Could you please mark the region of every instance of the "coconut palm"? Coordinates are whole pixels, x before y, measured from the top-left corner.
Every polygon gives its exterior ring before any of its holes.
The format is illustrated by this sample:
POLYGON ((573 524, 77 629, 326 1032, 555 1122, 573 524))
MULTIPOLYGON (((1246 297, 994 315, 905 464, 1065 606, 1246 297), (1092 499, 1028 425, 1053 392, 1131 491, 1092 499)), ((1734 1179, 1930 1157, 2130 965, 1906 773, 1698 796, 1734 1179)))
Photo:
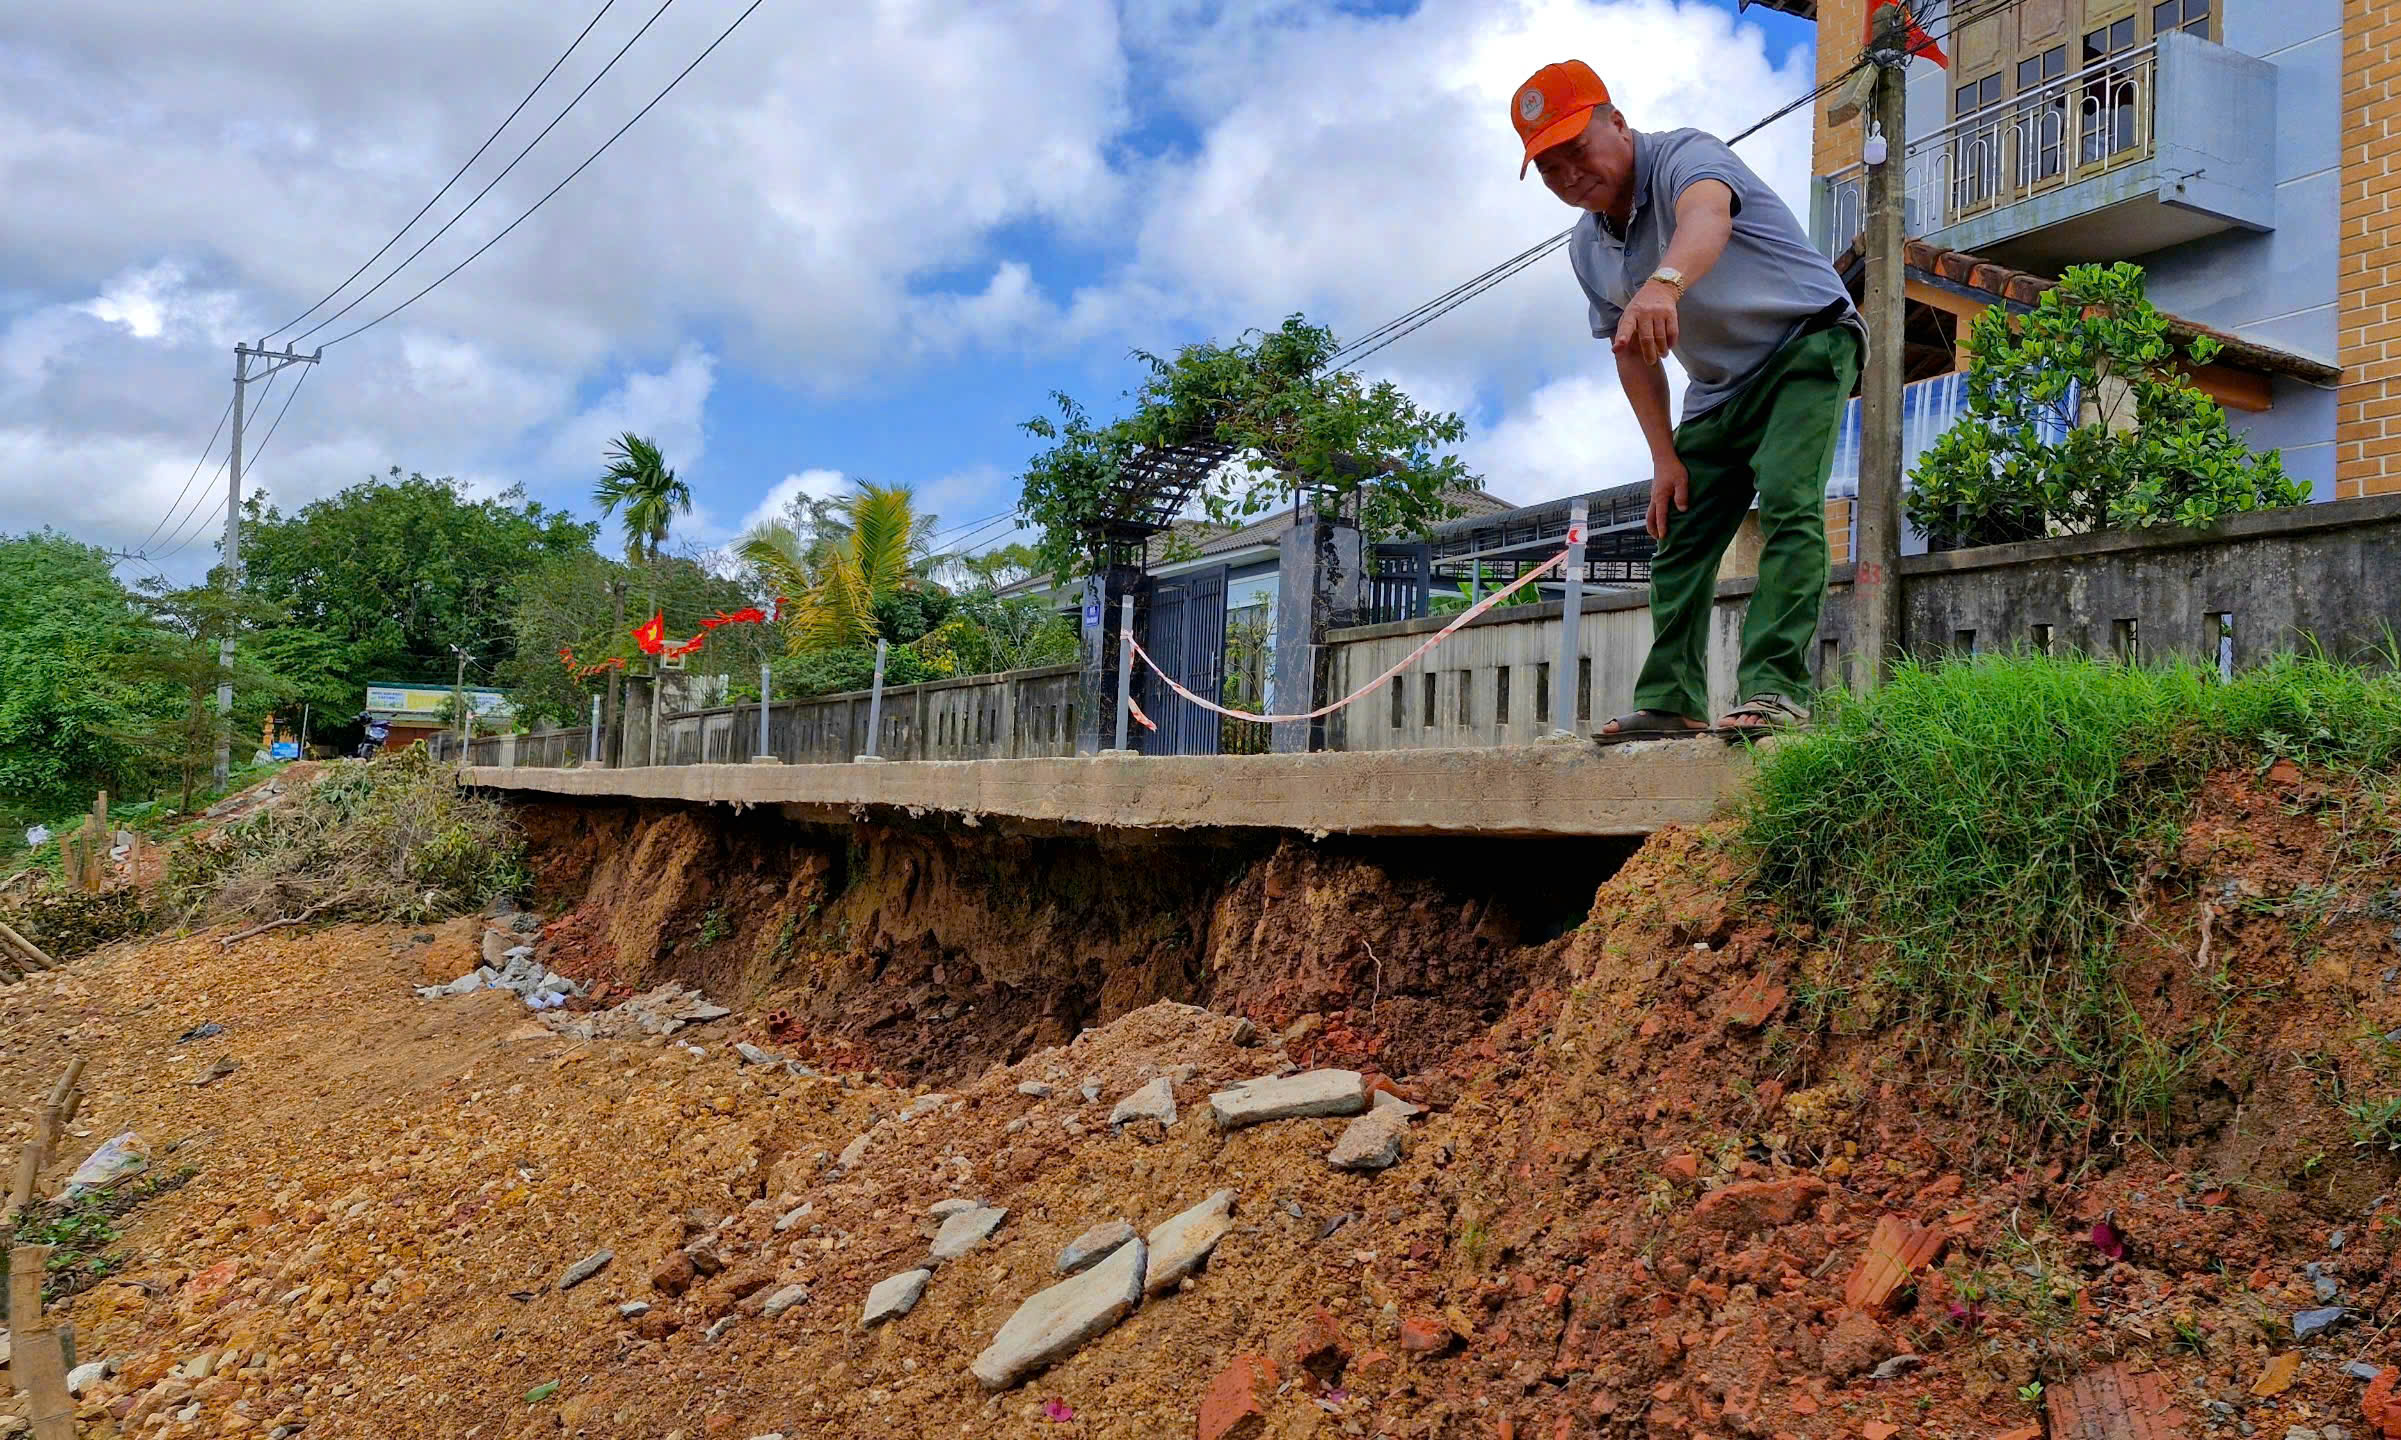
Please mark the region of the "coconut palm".
POLYGON ((806 537, 790 524, 776 523, 755 529, 740 542, 739 554, 790 599, 785 622, 793 653, 871 643, 877 638, 876 604, 892 595, 917 588, 930 557, 927 544, 934 518, 917 514, 908 487, 866 484, 837 502, 835 522, 806 537))
MULTIPOLYGON (((604 518, 621 510, 628 564, 647 561, 648 609, 658 614, 660 553, 675 515, 691 513, 692 491, 666 464, 656 443, 627 431, 611 444, 604 456, 609 463, 593 492, 604 518)), ((619 676, 612 674, 610 684, 610 732, 615 735, 620 723, 619 676)), ((618 633, 622 633, 622 590, 618 591, 618 633)), ((656 738, 654 725, 651 746, 655 760, 656 738)), ((651 673, 659 673, 655 659, 651 673)))

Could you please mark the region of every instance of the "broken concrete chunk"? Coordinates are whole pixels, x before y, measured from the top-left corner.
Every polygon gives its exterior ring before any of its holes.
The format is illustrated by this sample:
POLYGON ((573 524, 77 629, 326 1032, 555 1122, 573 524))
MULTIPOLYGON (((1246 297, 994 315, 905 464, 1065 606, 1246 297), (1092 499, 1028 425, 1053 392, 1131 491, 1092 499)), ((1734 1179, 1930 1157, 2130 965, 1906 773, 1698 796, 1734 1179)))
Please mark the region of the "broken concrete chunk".
POLYGON ((1057 1261, 1057 1273, 1064 1276, 1081 1273, 1136 1237, 1133 1227, 1122 1218, 1094 1225, 1063 1247, 1057 1261))
POLYGON ((1230 1210, 1237 1192, 1224 1188, 1213 1193, 1198 1204, 1154 1227, 1147 1237, 1148 1261, 1145 1285, 1146 1293, 1155 1296, 1173 1288, 1185 1277, 1199 1268, 1217 1243, 1231 1228, 1230 1210))
POLYGON ((863 1158, 871 1137, 872 1132, 861 1134, 846 1146, 836 1160, 837 1169, 846 1172, 856 1167, 863 1158))
POLYGON ((1085 1103, 1096 1103, 1103 1089, 1102 1082, 1098 1076, 1087 1076, 1079 1087, 1085 1103))
POLYGON ((1177 1111, 1170 1079, 1164 1075, 1152 1080, 1117 1103, 1110 1116, 1109 1122, 1113 1131, 1135 1121, 1154 1120, 1164 1127, 1171 1127, 1176 1123, 1177 1111))
POLYGON ((780 1288, 767 1297, 763 1304, 761 1314, 767 1318, 774 1318, 797 1305, 804 1303, 810 1298, 810 1293, 804 1285, 795 1283, 780 1288))
POLYGON ((932 1274, 931 1270, 921 1268, 903 1272, 878 1283, 869 1292, 863 1310, 862 1329, 871 1329, 890 1321, 905 1317, 919 1301, 932 1274))
POLYGON ((1053 1087, 1040 1081, 1022 1081, 1016 1088, 1018 1094, 1038 1099, 1049 1099, 1053 1093, 1053 1087))
POLYGON ((1402 1159, 1402 1141, 1408 1127, 1408 1115, 1401 1110, 1378 1107, 1352 1120, 1326 1157, 1332 1168, 1351 1171, 1378 1171, 1389 1168, 1402 1159))
POLYGON ((955 1197, 938 1201, 928 1207, 927 1213, 929 1217, 938 1221, 945 1220, 956 1214, 979 1208, 983 1202, 979 1200, 955 1197))
POLYGON ((631 1300, 620 1304, 617 1308, 617 1312, 622 1319, 635 1319, 648 1313, 652 1308, 648 1302, 639 1300, 631 1300))
POLYGON ((783 1214, 774 1224, 774 1230, 779 1233, 785 1232, 790 1230, 813 1214, 813 1202, 806 1202, 783 1214))
POLYGON ((957 1258, 978 1246, 998 1228, 1008 1213, 1005 1208, 977 1207, 954 1213, 944 1220, 932 1243, 930 1254, 935 1262, 945 1262, 957 1258))
POLYGON ((749 1064, 771 1064, 778 1063, 779 1057, 748 1042, 737 1042, 734 1048, 743 1062, 749 1064))
POLYGON ((613 1250, 602 1249, 569 1267, 557 1284, 561 1291, 569 1290, 596 1274, 613 1260, 613 1250))
POLYGON ((1425 1113, 1425 1107, 1412 1103, 1387 1090, 1378 1089, 1371 1094, 1371 1110, 1395 1110, 1408 1117, 1414 1117, 1425 1113))
POLYGON ((1037 1293, 1020 1305, 971 1365, 971 1372, 986 1389, 1002 1390, 1067 1357, 1129 1316, 1142 1302, 1147 1258, 1146 1246, 1137 1239, 1121 1246, 1088 1270, 1037 1293))
POLYGON ((1211 1095, 1210 1103, 1217 1126, 1227 1130, 1277 1120, 1302 1117, 1355 1115, 1367 1108, 1366 1087, 1360 1072, 1327 1068, 1289 1076, 1254 1079, 1211 1095))

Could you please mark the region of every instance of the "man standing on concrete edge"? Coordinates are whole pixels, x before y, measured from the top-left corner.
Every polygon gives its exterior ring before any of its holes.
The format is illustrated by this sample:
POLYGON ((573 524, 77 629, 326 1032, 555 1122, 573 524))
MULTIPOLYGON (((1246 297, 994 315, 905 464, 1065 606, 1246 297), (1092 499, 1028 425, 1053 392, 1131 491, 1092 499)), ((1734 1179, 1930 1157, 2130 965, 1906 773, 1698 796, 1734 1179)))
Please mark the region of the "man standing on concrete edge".
POLYGON ((1718 722, 1729 731, 1767 731, 1807 721, 1808 651, 1819 617, 1829 568, 1823 497, 1840 417, 1863 362, 1865 330, 1842 282, 1780 198, 1718 139, 1692 129, 1641 133, 1630 128, 1597 75, 1580 60, 1544 66, 1514 93, 1511 105, 1525 160, 1563 202, 1584 211, 1568 247, 1596 337, 1611 339, 1621 383, 1650 447, 1655 476, 1646 528, 1657 543, 1650 574, 1653 643, 1638 680, 1632 713, 1607 722, 1602 739, 1645 738, 1708 730, 1706 647, 1720 561, 1756 496, 1763 544, 1737 672, 1739 705, 1718 722), (1663 358, 1673 353, 1688 375, 1682 423, 1671 425, 1663 358))

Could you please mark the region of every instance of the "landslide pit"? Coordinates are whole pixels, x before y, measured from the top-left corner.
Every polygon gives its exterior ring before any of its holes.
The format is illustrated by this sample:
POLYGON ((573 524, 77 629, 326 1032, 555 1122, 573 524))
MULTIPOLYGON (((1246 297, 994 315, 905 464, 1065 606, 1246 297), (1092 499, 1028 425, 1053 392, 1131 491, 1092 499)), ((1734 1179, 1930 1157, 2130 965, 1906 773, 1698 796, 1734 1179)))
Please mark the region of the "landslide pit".
POLYGON ((666 1040, 567 1040, 493 993, 419 1002, 409 986, 472 964, 479 924, 277 931, 222 948, 218 931, 115 947, 0 993, 0 1085, 34 1098, 73 1053, 90 1061, 76 1153, 128 1127, 196 1175, 126 1216, 110 1273, 62 1305, 85 1354, 118 1363, 83 1405, 84 1435, 390 1437, 1192 1436, 1205 1393, 1243 1355, 1274 1368, 1240 1434, 1286 1437, 1997 1437, 2375 1440, 2351 1366, 2382 1367, 2400 1298, 2393 1152, 2361 1141, 2359 1109, 2395 1092, 2401 1001, 2389 864, 2348 843, 2375 797, 2285 767, 2214 779, 2137 901, 2149 939, 2128 979, 2146 1016, 2189 1011, 2204 948, 2233 997, 2162 1122, 1997 1113, 1954 1047, 1869 1002, 1859 956, 1748 898, 1729 829, 1665 832, 1632 856, 1497 846, 1331 846, 1219 837, 1121 844, 931 827, 809 829, 774 818, 558 807, 529 812, 545 963, 589 981, 696 981, 736 1013, 666 1040), (1120 1215, 1144 1229, 1223 1187, 1236 1190, 1235 1225, 1197 1276, 1024 1387, 988 1395, 965 1369, 1075 1234, 1120 1215), (1370 1067, 1428 1108, 1390 1171, 1342 1174, 1323 1161, 1344 1120, 1295 1120, 1219 1135, 1205 1119, 1210 1090, 1288 1064, 1370 1067), (867 1289, 925 1254, 927 1207, 965 1198, 1010 1210, 989 1243, 938 1270, 913 1314, 862 1333, 867 1289), (1167 1074, 1183 1117, 1112 1135, 1109 1105, 1167 1074), (1861 1289, 1880 1231, 1901 1227, 1922 1263, 1886 1295, 1861 1289), (725 1268, 674 1292, 655 1280, 704 1239, 725 1268), (738 1036, 820 1072, 738 1062, 738 1036), (2346 1314, 2299 1342, 2292 1316, 2329 1303, 2346 1314), (605 1247, 609 1266, 562 1292, 566 1268, 605 1247), (809 1298, 770 1320, 757 1301, 795 1283, 809 1298))

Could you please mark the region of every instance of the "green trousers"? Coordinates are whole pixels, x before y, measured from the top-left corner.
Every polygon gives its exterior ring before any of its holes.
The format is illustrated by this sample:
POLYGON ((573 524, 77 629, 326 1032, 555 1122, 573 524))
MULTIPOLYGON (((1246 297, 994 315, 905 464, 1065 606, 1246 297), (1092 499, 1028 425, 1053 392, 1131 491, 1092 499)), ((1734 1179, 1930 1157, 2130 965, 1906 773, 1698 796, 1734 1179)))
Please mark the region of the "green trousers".
POLYGON ((1841 325, 1792 340, 1736 397, 1677 427, 1673 445, 1689 476, 1689 506, 1668 514, 1665 537, 1652 557, 1650 592, 1653 640, 1633 694, 1636 707, 1713 720, 1708 711, 1706 655, 1719 567, 1756 495, 1763 543, 1755 589, 1743 627, 1737 677, 1737 702, 1772 693, 1802 704, 1811 689, 1807 652, 1820 616, 1829 563, 1824 513, 1825 492, 1842 411, 1858 377, 1863 347, 1854 328, 1841 325))

